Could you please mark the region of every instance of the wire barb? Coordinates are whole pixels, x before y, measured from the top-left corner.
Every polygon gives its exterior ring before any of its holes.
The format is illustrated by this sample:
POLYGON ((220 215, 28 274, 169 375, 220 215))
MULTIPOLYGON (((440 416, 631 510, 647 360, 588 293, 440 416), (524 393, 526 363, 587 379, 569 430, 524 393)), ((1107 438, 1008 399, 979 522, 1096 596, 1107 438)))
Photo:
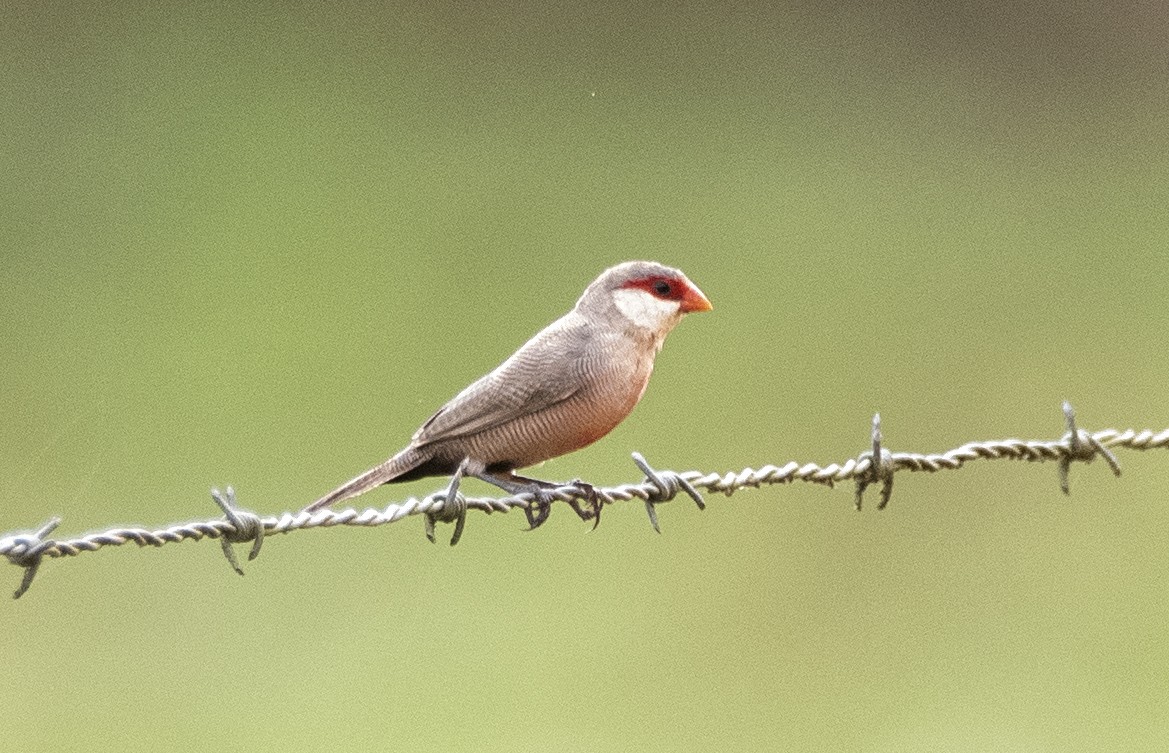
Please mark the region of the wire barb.
POLYGON ((255 514, 237 507, 235 501, 235 490, 229 485, 224 495, 218 488, 211 489, 211 495, 216 504, 223 510, 226 519, 233 530, 223 530, 220 540, 223 553, 232 568, 238 575, 243 576, 244 572, 239 565, 232 544, 252 542, 252 547, 248 556, 248 562, 258 558, 264 538, 264 522, 255 514))
POLYGON ((1115 456, 1099 439, 1085 431, 1077 429, 1074 409, 1068 400, 1061 404, 1068 430, 1062 441, 1066 443, 1068 452, 1060 458, 1058 466, 1058 475, 1062 492, 1070 497, 1070 468, 1073 461, 1089 463, 1098 455, 1103 457, 1117 478, 1122 474, 1119 462, 1115 456))
POLYGON ((882 486, 877 510, 884 510, 890 501, 893 489, 895 467, 893 461, 893 454, 882 447, 881 417, 877 412, 873 417, 871 438, 872 444, 871 452, 862 453, 857 459, 857 471, 855 501, 854 506, 856 511, 861 511, 864 493, 870 484, 880 482, 882 486))
POLYGON ((53 517, 32 534, 15 535, 0 539, 0 551, 3 551, 11 563, 24 569, 20 586, 14 591, 13 599, 19 599, 27 592, 39 570, 44 555, 56 542, 45 538, 62 523, 60 517, 53 517))
POLYGON ((646 476, 646 482, 652 484, 652 490, 645 495, 645 507, 652 526, 657 533, 661 533, 655 506, 660 503, 672 500, 682 490, 693 499, 700 510, 705 510, 705 503, 702 497, 690 482, 674 471, 658 471, 651 467, 646 460, 640 453, 634 452, 632 456, 633 461, 646 476))
POLYGON ((465 497, 459 494, 459 487, 462 478, 471 459, 465 457, 452 476, 445 493, 431 496, 440 496, 442 500, 440 508, 426 513, 424 517, 424 528, 427 539, 432 543, 436 542, 435 528, 437 521, 448 522, 454 522, 455 526, 450 543, 452 547, 457 545, 463 533, 468 506, 465 497))

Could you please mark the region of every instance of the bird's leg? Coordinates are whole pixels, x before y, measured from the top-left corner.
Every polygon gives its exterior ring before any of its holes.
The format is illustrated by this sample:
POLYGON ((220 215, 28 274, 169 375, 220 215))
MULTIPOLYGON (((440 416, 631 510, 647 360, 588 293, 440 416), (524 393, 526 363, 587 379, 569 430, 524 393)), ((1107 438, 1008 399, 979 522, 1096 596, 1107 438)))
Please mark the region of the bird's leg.
POLYGON ((543 524, 549 516, 552 499, 549 490, 556 489, 558 485, 548 482, 518 476, 510 472, 485 472, 473 474, 478 478, 502 489, 509 494, 514 495, 528 493, 532 494, 534 498, 524 510, 525 515, 529 523, 529 530, 533 530, 543 524))
POLYGON ((582 506, 580 501, 576 499, 569 500, 569 504, 583 521, 594 520, 594 529, 599 522, 602 501, 593 486, 578 479, 566 484, 561 484, 525 477, 509 472, 484 473, 475 475, 480 479, 497 486, 510 494, 531 493, 534 498, 525 511, 531 530, 543 524, 549 516, 551 504, 554 500, 550 492, 563 486, 574 486, 581 491, 587 506, 582 506))
MULTIPOLYGON (((567 502, 583 521, 593 520, 595 529, 599 524, 600 516, 603 504, 594 487, 578 478, 565 484, 558 484, 511 474, 514 479, 532 484, 544 489, 555 489, 561 486, 569 486, 576 487, 582 495, 582 499, 570 498, 567 502)), ((546 519, 548 512, 544 511, 540 523, 546 519)), ((548 499, 549 505, 552 500, 548 499)))

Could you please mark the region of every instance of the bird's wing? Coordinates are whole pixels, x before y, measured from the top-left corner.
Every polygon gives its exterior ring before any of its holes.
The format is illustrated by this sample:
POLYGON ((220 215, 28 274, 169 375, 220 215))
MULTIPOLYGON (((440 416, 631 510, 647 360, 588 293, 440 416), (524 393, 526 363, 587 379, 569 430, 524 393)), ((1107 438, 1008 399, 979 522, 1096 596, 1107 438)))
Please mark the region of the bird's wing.
POLYGON ((582 389, 581 368, 581 355, 587 340, 588 325, 572 313, 539 333, 496 369, 470 385, 435 413, 413 436, 413 445, 417 447, 457 437, 472 435, 547 409, 570 398, 582 389))

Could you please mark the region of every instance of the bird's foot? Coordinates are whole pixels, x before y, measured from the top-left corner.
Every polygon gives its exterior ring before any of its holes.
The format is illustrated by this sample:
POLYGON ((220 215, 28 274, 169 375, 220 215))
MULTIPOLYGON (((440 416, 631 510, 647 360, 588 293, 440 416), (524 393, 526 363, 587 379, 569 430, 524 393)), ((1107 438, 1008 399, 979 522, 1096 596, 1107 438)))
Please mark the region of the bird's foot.
POLYGON ((524 513, 529 525, 528 531, 534 530, 543 524, 548 519, 551 509, 552 497, 548 492, 542 489, 536 489, 533 493, 533 498, 524 510, 524 513))
POLYGON ((582 497, 570 499, 568 503, 580 518, 585 521, 593 520, 593 531, 599 525, 603 505, 603 501, 593 485, 576 478, 567 485, 577 488, 582 493, 582 497))
POLYGON ((511 495, 530 494, 530 499, 522 509, 529 524, 528 530, 533 530, 544 524, 550 515, 552 503, 558 500, 557 492, 564 487, 573 487, 577 493, 567 499, 568 503, 583 521, 593 520, 595 528, 599 522, 602 507, 607 498, 602 495, 591 485, 579 479, 566 483, 556 483, 519 476, 512 473, 479 473, 476 477, 502 488, 511 495))
MULTIPOLYGON (((581 498, 570 498, 567 502, 581 519, 587 522, 592 519, 594 529, 598 526, 603 505, 603 500, 592 485, 578 479, 563 485, 574 487, 580 492, 581 498)), ((556 500, 553 491, 557 487, 553 484, 549 487, 537 487, 532 490, 533 498, 524 510, 529 526, 529 530, 533 530, 545 523, 550 515, 552 502, 556 500)))

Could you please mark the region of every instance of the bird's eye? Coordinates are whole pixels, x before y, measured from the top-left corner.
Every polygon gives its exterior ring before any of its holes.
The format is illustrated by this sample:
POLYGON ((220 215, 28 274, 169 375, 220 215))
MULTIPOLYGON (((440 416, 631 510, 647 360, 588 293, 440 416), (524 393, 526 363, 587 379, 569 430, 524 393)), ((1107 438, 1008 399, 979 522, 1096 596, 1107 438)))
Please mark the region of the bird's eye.
POLYGON ((654 291, 659 295, 663 296, 667 296, 671 294, 672 288, 670 284, 662 279, 653 284, 654 291))

